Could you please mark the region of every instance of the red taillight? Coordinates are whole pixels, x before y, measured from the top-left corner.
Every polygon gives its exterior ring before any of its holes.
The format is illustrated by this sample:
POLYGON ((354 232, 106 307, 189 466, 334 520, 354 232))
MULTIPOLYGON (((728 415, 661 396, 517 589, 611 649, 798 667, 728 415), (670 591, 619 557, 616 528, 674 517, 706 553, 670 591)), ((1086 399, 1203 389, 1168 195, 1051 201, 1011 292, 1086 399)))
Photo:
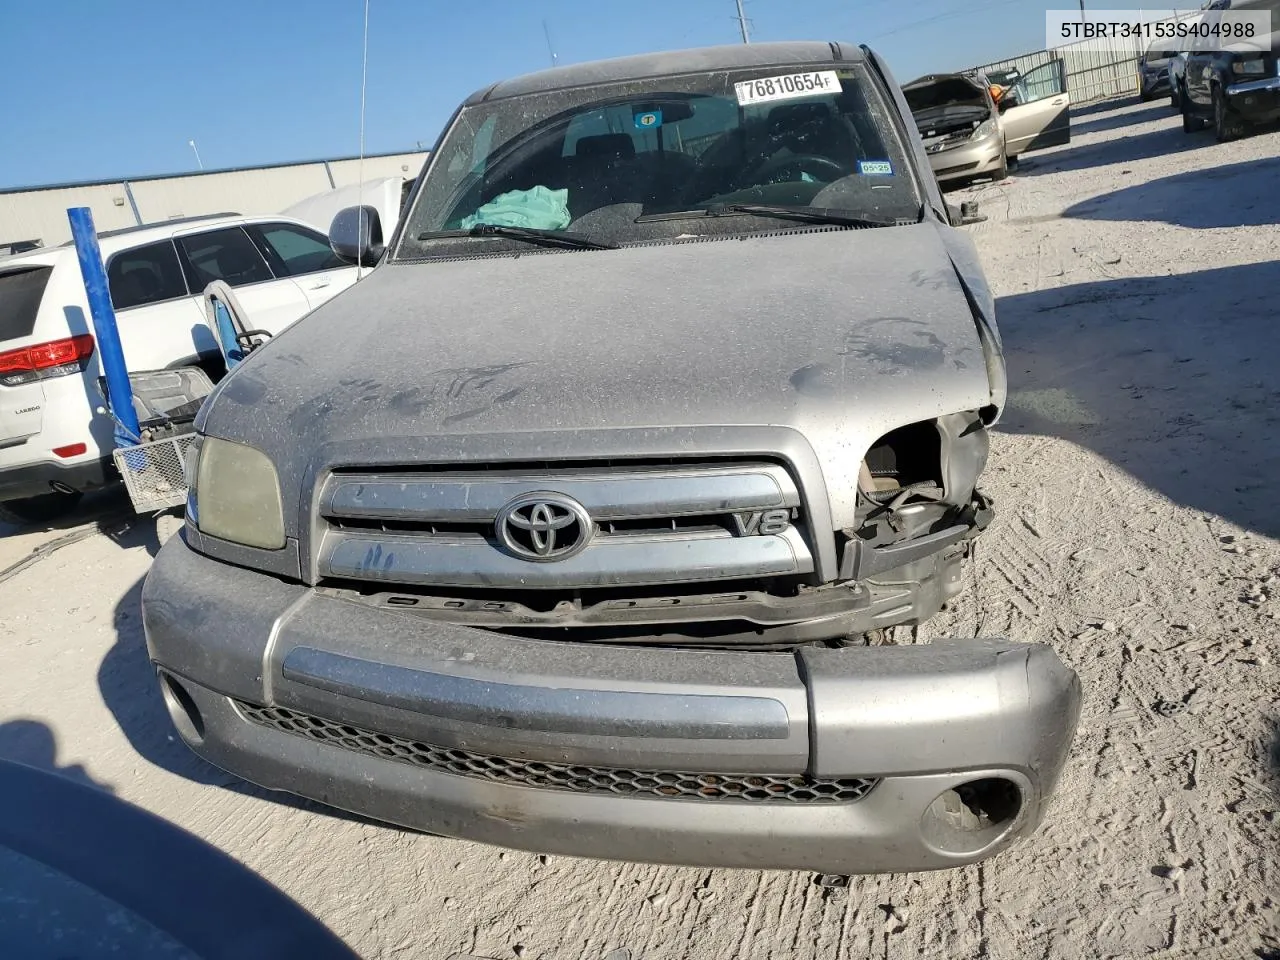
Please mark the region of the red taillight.
POLYGON ((87 445, 82 442, 55 448, 53 448, 53 453, 62 458, 68 458, 84 454, 87 450, 87 445))
POLYGON ((95 345, 93 335, 85 334, 10 351, 0 352, 0 384, 11 386, 83 371, 93 353, 95 345))

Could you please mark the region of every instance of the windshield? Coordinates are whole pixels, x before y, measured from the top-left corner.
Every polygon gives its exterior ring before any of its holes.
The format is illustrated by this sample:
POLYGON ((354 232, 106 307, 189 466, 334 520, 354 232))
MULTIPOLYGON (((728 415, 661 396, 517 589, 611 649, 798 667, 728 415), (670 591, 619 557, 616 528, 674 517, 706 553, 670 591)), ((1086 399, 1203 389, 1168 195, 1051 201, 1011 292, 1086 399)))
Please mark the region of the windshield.
POLYGON ((799 228, 756 212, 704 217, 706 210, 747 203, 813 208, 879 221, 916 220, 920 211, 919 193, 885 98, 862 65, 841 64, 839 69, 761 68, 646 79, 532 94, 479 103, 460 111, 433 158, 395 254, 399 260, 528 251, 519 239, 476 229, 488 225, 570 233, 599 243, 623 244, 693 235, 725 235, 799 228))

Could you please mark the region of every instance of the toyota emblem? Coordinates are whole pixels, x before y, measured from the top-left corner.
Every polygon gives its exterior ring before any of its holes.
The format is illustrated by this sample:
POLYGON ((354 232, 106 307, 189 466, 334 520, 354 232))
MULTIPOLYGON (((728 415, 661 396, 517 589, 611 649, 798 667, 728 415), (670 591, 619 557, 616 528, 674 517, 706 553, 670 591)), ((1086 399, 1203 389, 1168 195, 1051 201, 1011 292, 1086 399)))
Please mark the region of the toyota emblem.
POLYGON ((583 506, 573 499, 559 494, 538 492, 522 496, 506 504, 498 514, 495 524, 497 537, 508 551, 522 559, 538 562, 560 561, 576 555, 588 546, 594 534, 594 524, 583 506))

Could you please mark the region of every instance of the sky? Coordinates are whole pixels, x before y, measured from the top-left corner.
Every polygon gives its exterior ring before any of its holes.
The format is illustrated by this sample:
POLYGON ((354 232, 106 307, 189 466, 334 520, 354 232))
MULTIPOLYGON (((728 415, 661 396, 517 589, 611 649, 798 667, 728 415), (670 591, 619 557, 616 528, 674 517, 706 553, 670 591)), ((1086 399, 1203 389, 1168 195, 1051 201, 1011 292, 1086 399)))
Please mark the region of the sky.
MULTIPOLYGON (((359 153, 364 0, 39 0, 0 0, 0 59, 8 78, 5 117, 0 126, 0 188, 195 171, 194 138, 204 169, 349 156, 359 153)), ((429 149, 461 99, 490 82, 551 66, 547 35, 560 65, 628 54, 741 41, 734 0, 370 0, 365 149, 370 153, 429 149)), ((885 56, 899 83, 925 73, 964 68, 1043 48, 1046 6, 1076 7, 1075 0, 745 0, 752 41, 834 39, 868 44, 885 56)), ((1088 0, 1087 7, 1137 8, 1132 0, 1088 0)))

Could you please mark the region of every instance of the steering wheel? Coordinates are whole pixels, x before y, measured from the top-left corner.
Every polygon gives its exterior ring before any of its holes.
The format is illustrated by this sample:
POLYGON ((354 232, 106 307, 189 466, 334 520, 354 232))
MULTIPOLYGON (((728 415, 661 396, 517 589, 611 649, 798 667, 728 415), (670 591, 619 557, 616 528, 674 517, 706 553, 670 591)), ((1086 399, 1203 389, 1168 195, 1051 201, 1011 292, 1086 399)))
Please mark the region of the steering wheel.
POLYGON ((848 175, 841 165, 827 157, 811 154, 802 154, 781 157, 766 161, 752 171, 751 178, 770 182, 773 176, 789 168, 823 174, 823 182, 832 182, 848 175))

